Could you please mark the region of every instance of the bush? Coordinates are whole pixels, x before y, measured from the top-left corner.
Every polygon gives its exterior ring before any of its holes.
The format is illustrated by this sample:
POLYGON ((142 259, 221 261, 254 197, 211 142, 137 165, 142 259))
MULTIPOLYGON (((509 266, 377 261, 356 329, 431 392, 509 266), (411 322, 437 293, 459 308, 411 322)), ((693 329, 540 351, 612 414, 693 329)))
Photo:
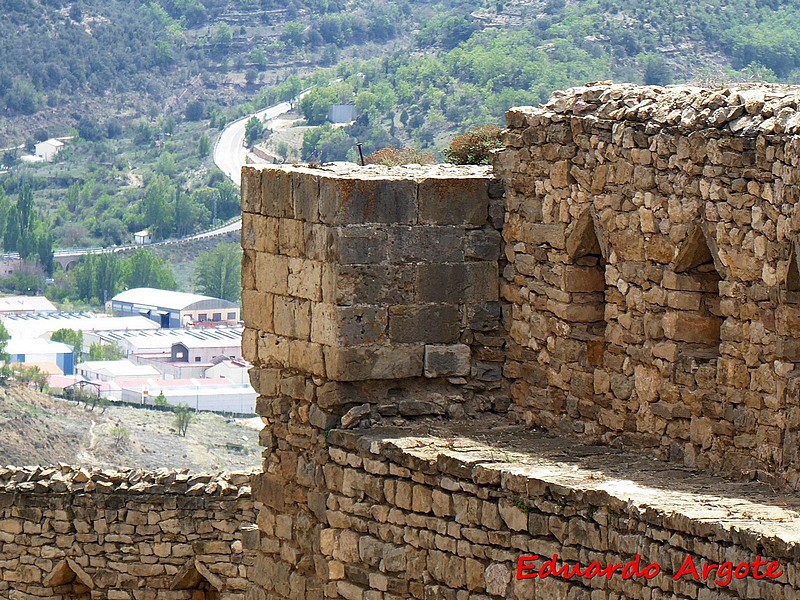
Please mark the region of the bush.
POLYGON ((449 147, 442 152, 449 163, 460 165, 474 165, 491 164, 491 150, 503 148, 500 136, 501 128, 495 125, 483 125, 475 128, 453 139, 449 147))

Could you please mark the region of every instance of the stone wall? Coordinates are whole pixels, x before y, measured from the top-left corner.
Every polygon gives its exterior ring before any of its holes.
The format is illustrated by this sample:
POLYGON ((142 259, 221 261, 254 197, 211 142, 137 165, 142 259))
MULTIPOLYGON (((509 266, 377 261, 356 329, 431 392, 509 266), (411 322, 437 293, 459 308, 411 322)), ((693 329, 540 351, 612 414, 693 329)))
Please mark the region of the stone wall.
POLYGON ((324 469, 328 495, 327 526, 320 534, 320 548, 330 575, 325 597, 352 600, 396 600, 414 598, 429 600, 575 600, 648 599, 710 600, 795 598, 798 582, 796 534, 800 533, 797 498, 776 496, 769 487, 739 484, 706 478, 694 481, 690 473, 630 455, 577 446, 569 440, 531 434, 498 422, 441 427, 433 434, 405 429, 377 429, 367 432, 336 431, 330 434, 329 462, 324 469), (605 569, 610 565, 622 565, 612 576, 536 577, 556 554, 556 568, 605 569), (757 580, 752 570, 738 579, 727 570, 758 559, 762 560, 757 580), (658 564, 658 574, 623 576, 625 565, 637 560, 639 574, 658 564), (724 565, 732 563, 703 577, 702 564, 724 565), (776 579, 767 578, 765 564, 774 560, 776 579), (529 557, 524 564, 526 579, 517 579, 521 557, 529 557), (681 573, 688 556, 699 577, 687 569, 681 573))
POLYGON ((322 466, 328 461, 326 436, 330 430, 384 422, 400 424, 430 416, 464 417, 508 410, 509 399, 501 377, 504 340, 498 266, 501 249, 502 193, 487 168, 450 166, 387 168, 334 165, 321 168, 275 167, 243 168, 243 299, 245 323, 243 353, 254 365, 250 378, 260 395, 256 408, 267 424, 261 440, 266 449, 263 474, 254 488, 254 496, 265 505, 259 521, 264 538, 254 575, 266 598, 321 598, 330 573, 319 552, 319 533, 324 525, 327 495, 322 466))
POLYGON ((799 416, 797 374, 800 307, 797 238, 800 216, 797 211, 800 153, 800 94, 793 88, 749 87, 708 91, 690 87, 654 88, 600 84, 556 95, 547 106, 512 110, 507 115, 506 151, 497 156, 495 172, 506 184, 507 215, 504 233, 508 263, 504 271, 503 297, 513 304, 505 375, 511 380, 515 411, 526 423, 604 443, 616 443, 707 471, 756 477, 797 487, 800 481, 797 465, 799 416))
POLYGON ((253 482, 260 535, 249 600, 321 599, 386 600, 417 598, 428 600, 676 598, 698 600, 793 598, 799 586, 794 565, 800 528, 797 501, 761 484, 736 483, 707 475, 726 472, 796 485, 797 394, 795 324, 800 321, 800 271, 793 237, 800 225, 794 211, 796 98, 779 89, 702 92, 692 88, 638 88, 603 84, 568 92, 544 108, 512 110, 508 116, 507 149, 496 156, 495 173, 505 183, 505 199, 491 172, 483 168, 322 166, 243 169, 243 298, 246 327, 243 344, 263 420, 264 472, 253 482), (659 576, 515 580, 517 560, 527 554, 600 568, 633 560, 660 565, 659 576), (784 571, 778 578, 673 578, 688 555, 700 563, 776 561, 784 571), (673 460, 671 467, 642 456, 673 460))
POLYGON ((61 466, 50 468, 0 468, 0 597, 12 600, 50 599, 181 600, 243 600, 252 568, 253 557, 244 550, 258 543, 255 505, 250 495, 249 475, 210 476, 197 474, 135 471, 109 472, 61 466))

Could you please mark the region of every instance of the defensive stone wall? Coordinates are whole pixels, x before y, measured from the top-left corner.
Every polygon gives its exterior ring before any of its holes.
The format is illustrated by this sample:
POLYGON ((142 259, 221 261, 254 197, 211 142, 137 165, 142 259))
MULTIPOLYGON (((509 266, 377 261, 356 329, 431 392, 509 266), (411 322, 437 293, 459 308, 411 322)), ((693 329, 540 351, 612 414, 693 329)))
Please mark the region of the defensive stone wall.
POLYGON ((757 477, 796 488, 800 482, 798 466, 798 380, 800 304, 797 235, 800 225, 797 208, 800 154, 800 94, 796 88, 747 87, 709 91, 691 87, 657 88, 598 84, 560 94, 544 107, 512 110, 507 115, 506 151, 498 154, 494 172, 506 183, 507 205, 503 297, 513 304, 505 375, 511 380, 515 411, 526 423, 605 443, 616 443, 711 472, 757 477))
POLYGON ((246 547, 257 545, 256 508, 250 493, 249 474, 214 476, 178 472, 100 471, 63 466, 50 468, 0 468, 0 597, 12 600, 52 599, 179 600, 244 600, 254 558, 246 547))
POLYGON ((795 486, 798 419, 795 326, 800 320, 800 276, 794 237, 800 226, 795 206, 799 119, 795 91, 777 88, 706 91, 690 88, 645 88, 599 84, 561 94, 545 107, 511 110, 505 150, 496 155, 495 169, 442 166, 389 168, 340 165, 244 168, 242 178, 244 346, 263 419, 264 471, 254 482, 260 536, 248 600, 323 599, 373 600, 610 599, 783 599, 797 595, 798 502, 761 482, 739 483, 717 477, 726 473, 795 486), (557 568, 594 565, 595 576, 540 577, 549 558, 557 568), (629 562, 639 567, 624 577, 629 562))

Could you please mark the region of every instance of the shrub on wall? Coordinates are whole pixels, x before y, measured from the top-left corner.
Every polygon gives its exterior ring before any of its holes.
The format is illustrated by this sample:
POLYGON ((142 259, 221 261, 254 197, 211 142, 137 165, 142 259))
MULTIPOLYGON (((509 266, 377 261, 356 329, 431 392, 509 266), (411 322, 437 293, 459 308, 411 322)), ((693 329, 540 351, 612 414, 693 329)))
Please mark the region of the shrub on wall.
POLYGON ((448 162, 459 165, 476 164, 490 164, 491 160, 490 150, 502 148, 503 146, 500 136, 501 128, 495 125, 483 125, 474 128, 463 134, 453 139, 449 147, 442 152, 448 162))

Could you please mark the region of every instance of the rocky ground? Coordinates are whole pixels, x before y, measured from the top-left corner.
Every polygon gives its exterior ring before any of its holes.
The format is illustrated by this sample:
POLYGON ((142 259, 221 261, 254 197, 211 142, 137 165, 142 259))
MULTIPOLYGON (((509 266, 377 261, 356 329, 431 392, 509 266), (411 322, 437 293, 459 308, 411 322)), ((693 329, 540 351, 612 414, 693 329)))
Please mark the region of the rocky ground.
POLYGON ((177 434, 172 413, 130 407, 114 406, 89 410, 72 402, 44 395, 22 387, 0 388, 0 465, 47 465, 60 463, 107 468, 127 467, 149 469, 167 468, 200 471, 246 471, 259 469, 261 461, 258 443, 258 420, 233 421, 212 413, 201 413, 193 416, 185 438, 177 434))

